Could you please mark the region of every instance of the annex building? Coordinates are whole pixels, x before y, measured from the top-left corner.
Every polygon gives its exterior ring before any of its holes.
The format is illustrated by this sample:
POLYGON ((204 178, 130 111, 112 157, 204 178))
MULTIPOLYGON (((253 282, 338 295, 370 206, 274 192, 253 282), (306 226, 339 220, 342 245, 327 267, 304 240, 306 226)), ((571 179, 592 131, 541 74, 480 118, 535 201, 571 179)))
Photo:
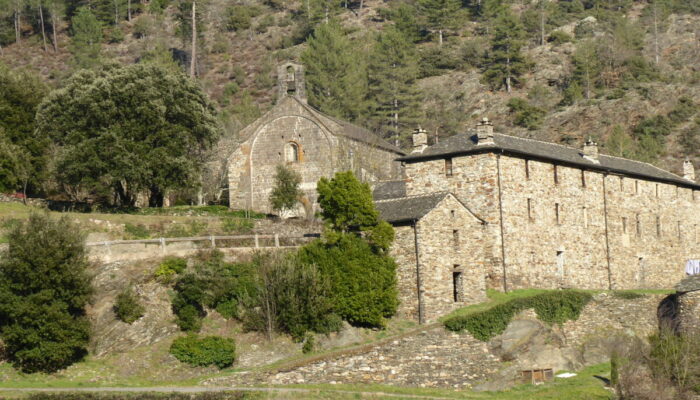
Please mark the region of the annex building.
POLYGON ((392 250, 399 266, 398 275, 402 313, 424 322, 432 321, 454 309, 485 298, 485 289, 556 288, 606 289, 671 288, 685 276, 686 260, 699 258, 700 186, 696 183, 693 165, 686 160, 682 177, 645 163, 599 154, 596 143, 589 141, 580 149, 539 141, 494 133, 492 124, 485 119, 472 131, 454 136, 428 147, 426 133, 418 130, 414 135, 414 148, 411 154, 398 158, 404 165, 404 179, 377 184, 373 193, 382 217, 395 226, 397 236, 392 250))

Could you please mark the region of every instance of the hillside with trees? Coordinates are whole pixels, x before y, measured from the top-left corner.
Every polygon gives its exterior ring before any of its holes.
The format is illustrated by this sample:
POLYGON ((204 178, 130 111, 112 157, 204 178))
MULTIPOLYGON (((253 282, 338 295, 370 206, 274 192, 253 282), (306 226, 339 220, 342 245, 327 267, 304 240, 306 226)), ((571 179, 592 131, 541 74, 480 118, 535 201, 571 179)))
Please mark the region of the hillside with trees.
MULTIPOLYGON (((337 0, 242 0, 233 2, 177 0, 94 0, 90 2, 67 0, 1 0, 0 7, 0 152, 8 154, 0 163, 0 189, 81 200, 99 198, 111 204, 133 205, 133 198, 117 193, 127 174, 135 189, 155 192, 158 205, 165 190, 187 201, 195 201, 203 193, 208 201, 216 201, 224 168, 219 165, 224 154, 239 141, 238 131, 270 108, 274 101, 277 63, 291 59, 304 62, 310 104, 326 113, 367 127, 391 142, 408 148, 412 130, 419 125, 429 131, 431 143, 465 130, 487 115, 501 132, 577 146, 590 137, 602 145, 605 153, 646 161, 678 173, 684 158, 700 161, 699 71, 700 47, 696 25, 700 22, 700 3, 696 0, 571 0, 563 1, 527 0, 337 0), (105 158, 89 148, 109 136, 96 133, 61 138, 49 132, 73 128, 32 117, 53 101, 67 115, 81 113, 81 104, 59 98, 76 83, 90 85, 118 67, 135 65, 140 84, 157 86, 177 82, 201 104, 205 104, 206 115, 197 119, 203 130, 194 137, 175 135, 170 148, 197 142, 187 155, 162 149, 171 162, 162 176, 126 168, 129 161, 107 160, 90 183, 81 178, 88 171, 78 162, 65 169, 73 151, 105 158), (204 177, 191 173, 206 164, 204 177), (166 188, 163 176, 175 176, 166 188)), ((122 118, 118 131, 134 140, 158 140, 158 135, 189 126, 187 121, 166 120, 149 139, 125 125, 151 124, 132 118, 139 105, 126 105, 105 118, 122 118)), ((154 119, 158 117, 159 93, 142 93, 154 119)), ((111 89, 128 94, 129 79, 126 72, 111 89)))

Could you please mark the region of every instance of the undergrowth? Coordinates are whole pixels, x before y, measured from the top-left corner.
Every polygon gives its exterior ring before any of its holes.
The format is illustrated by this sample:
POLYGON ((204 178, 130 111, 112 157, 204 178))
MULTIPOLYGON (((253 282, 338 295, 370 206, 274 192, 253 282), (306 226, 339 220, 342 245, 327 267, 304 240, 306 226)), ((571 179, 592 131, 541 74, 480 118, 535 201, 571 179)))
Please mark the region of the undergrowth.
POLYGON ((530 297, 517 298, 495 306, 486 310, 468 315, 459 315, 445 319, 444 324, 447 329, 457 332, 467 330, 476 338, 482 341, 487 341, 504 331, 514 316, 524 310, 533 308, 539 319, 550 324, 562 324, 568 320, 577 320, 583 308, 593 297, 590 293, 572 290, 563 291, 555 291, 538 294, 530 297))

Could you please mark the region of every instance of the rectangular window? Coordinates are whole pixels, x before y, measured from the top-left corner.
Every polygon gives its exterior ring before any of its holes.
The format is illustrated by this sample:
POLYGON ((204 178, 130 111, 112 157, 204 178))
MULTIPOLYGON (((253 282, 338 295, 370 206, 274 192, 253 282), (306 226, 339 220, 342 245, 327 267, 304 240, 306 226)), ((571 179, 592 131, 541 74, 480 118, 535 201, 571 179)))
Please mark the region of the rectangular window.
POLYGON ((452 158, 446 158, 445 161, 445 168, 444 166, 446 176, 449 177, 453 176, 453 167, 452 158))
POLYGON ((639 181, 635 180, 635 194, 639 194, 639 181))
POLYGON ((560 205, 559 203, 555 203, 555 220, 557 225, 560 225, 560 205))
POLYGON ((557 185, 559 184, 558 169, 557 165, 553 165, 553 176, 554 184, 557 185))
POLYGON ((530 167, 529 160, 525 160, 525 171, 526 179, 530 180, 530 167))
POLYGON ((453 245, 455 249, 459 249, 460 244, 459 231, 460 230, 453 230, 453 245))
POLYGON ((584 189, 586 186, 586 182, 585 171, 583 170, 581 170, 581 185, 584 189))
POLYGON ((456 214, 455 210, 450 210, 451 219, 455 220, 454 219, 456 218, 456 214))
MULTIPOLYGON (((463 293, 462 286, 463 286, 462 281, 462 271, 453 271, 453 302, 462 302, 462 291, 463 293)), ((455 269, 459 269, 459 265, 454 265, 455 269)))
POLYGON ((659 216, 656 216, 656 233, 657 237, 661 237, 661 233, 662 229, 661 224, 661 220, 659 216))
POLYGON ((642 233, 642 228, 640 216, 639 214, 636 214, 636 218, 635 216, 636 222, 636 233, 638 237, 641 237, 642 233))
POLYGON ((559 277, 564 277, 565 271, 565 266, 564 251, 557 251, 556 253, 557 269, 557 273, 559 277))
POLYGON ((622 217, 622 230, 623 234, 627 234, 627 217, 622 217))
POLYGON ((531 198, 527 198, 527 214, 529 222, 534 220, 532 210, 532 200, 531 198))

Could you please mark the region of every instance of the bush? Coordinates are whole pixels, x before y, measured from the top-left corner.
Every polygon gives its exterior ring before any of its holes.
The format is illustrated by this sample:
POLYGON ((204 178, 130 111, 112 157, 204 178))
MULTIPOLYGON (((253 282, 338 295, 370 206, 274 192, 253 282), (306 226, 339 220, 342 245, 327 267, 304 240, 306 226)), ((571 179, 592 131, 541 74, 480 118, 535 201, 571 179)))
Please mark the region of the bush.
POLYGON ((358 235, 350 233, 339 235, 333 243, 314 242, 300 249, 300 260, 304 263, 317 265, 323 275, 329 278, 331 285, 331 292, 335 313, 353 325, 372 327, 385 327, 385 319, 394 315, 398 306, 396 283, 396 262, 386 254, 378 253, 371 245, 358 235))
POLYGON ((302 352, 305 354, 311 353, 314 349, 315 345, 315 337, 312 335, 308 335, 306 338, 302 347, 302 352))
POLYGON ((299 202, 303 193, 299 187, 302 180, 301 174, 294 170, 286 167, 281 164, 276 166, 276 172, 274 178, 274 186, 269 196, 269 201, 273 210, 279 212, 293 209, 299 202))
POLYGON ((235 343, 233 339, 214 336, 199 338, 195 335, 189 335, 175 339, 170 348, 170 353, 180 361, 193 366, 207 366, 214 365, 221 369, 231 366, 235 360, 235 343))
POLYGON ((140 303, 138 298, 131 287, 128 287, 117 296, 114 307, 114 311, 118 318, 122 321, 129 324, 133 323, 144 315, 145 310, 142 304, 140 303))
POLYGON ((503 332, 516 314, 526 309, 533 308, 540 320, 550 324, 562 324, 569 320, 577 320, 583 308, 592 297, 589 293, 567 290, 544 293, 527 298, 514 299, 506 303, 497 305, 485 311, 463 316, 456 316, 447 319, 444 324, 447 329, 457 332, 467 330, 476 338, 482 341, 487 341, 503 332))
POLYGON ((168 257, 161 262, 156 270, 154 274, 157 279, 165 283, 170 283, 173 277, 178 274, 182 273, 187 267, 187 261, 182 258, 172 257, 168 257))
POLYGON ((125 224, 124 233, 125 239, 148 239, 151 234, 147 227, 141 224, 135 225, 128 223, 125 224))
POLYGON ((221 220, 222 226, 222 230, 227 233, 247 233, 251 231, 254 227, 254 223, 251 219, 243 218, 225 218, 221 220))
POLYGON ((541 108, 530 105, 526 100, 519 98, 511 98, 507 104, 510 110, 510 112, 515 114, 514 123, 519 126, 525 127, 530 130, 535 130, 540 128, 543 122, 546 112, 541 108))
POLYGON ((659 138, 671 134, 672 124, 669 118, 661 115, 654 116, 644 119, 634 127, 633 131, 638 137, 649 136, 655 138, 659 138))
POLYGON ((698 110, 697 106, 691 98, 686 97, 682 97, 678 100, 678 104, 669 112, 668 117, 670 121, 674 124, 679 124, 688 120, 694 115, 696 114, 698 110))
POLYGON ((556 30, 552 32, 551 32, 548 38, 547 37, 547 41, 555 45, 559 45, 565 43, 571 42, 573 41, 573 37, 567 33, 562 31, 556 30))
POLYGON ((226 9, 226 13, 225 26, 228 31, 237 31, 249 29, 252 24, 252 18, 259 15, 260 11, 255 7, 243 5, 234 5, 226 9))
POLYGON ((32 214, 27 221, 15 227, 9 234, 9 249, 0 260, 0 337, 4 343, 7 359, 24 372, 54 372, 82 359, 87 353, 87 345, 89 341, 89 324, 85 316, 85 308, 92 291, 87 268, 89 264, 84 244, 84 237, 77 226, 66 218, 54 221, 46 214, 32 214))
POLYGON ((452 51, 445 46, 431 46, 420 53, 419 67, 420 71, 420 78, 440 75, 458 67, 460 62, 459 58, 454 55, 452 51))

